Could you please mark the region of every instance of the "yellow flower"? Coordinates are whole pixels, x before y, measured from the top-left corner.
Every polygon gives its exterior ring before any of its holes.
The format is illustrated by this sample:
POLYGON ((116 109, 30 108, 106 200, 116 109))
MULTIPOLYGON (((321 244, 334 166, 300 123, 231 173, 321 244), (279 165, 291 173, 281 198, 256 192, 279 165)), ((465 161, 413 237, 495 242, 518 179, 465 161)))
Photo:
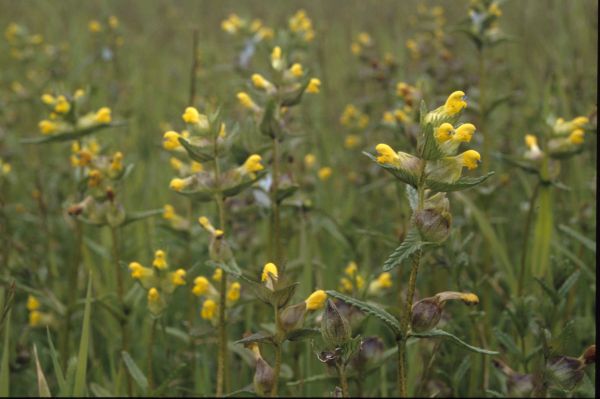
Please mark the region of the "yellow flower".
POLYGON ((300 63, 294 63, 290 69, 291 74, 295 77, 301 77, 304 73, 302 66, 300 63))
POLYGON ((160 299, 160 295, 157 289, 153 287, 151 288, 150 288, 148 292, 147 299, 149 303, 157 303, 160 299))
POLYGON ((351 293, 353 290, 353 285, 349 278, 343 277, 340 280, 340 291, 347 293, 351 293))
POLYGON ((252 82, 255 87, 263 90, 270 91, 274 89, 273 84, 264 78, 262 75, 256 73, 251 76, 251 78, 252 82))
POLYGON ((61 114, 65 114, 69 112, 71 108, 70 104, 65 97, 61 95, 56 100, 54 110, 57 113, 61 114))
POLYGON ((201 315, 202 319, 206 320, 210 320, 214 318, 216 316, 218 307, 216 302, 211 299, 206 299, 203 304, 201 312, 201 315))
POLYGON ((166 255, 164 251, 162 250, 157 250, 155 253, 155 257, 153 261, 153 266, 157 268, 162 270, 167 268, 168 266, 166 259, 166 255))
POLYGON ((29 324, 31 327, 35 327, 40 325, 42 317, 42 313, 36 310, 35 310, 29 313, 29 324))
POLYGON ((186 185, 186 184, 185 180, 178 178, 173 178, 170 182, 170 186, 169 184, 170 189, 174 190, 175 191, 180 191, 184 189, 186 185))
POLYGON ((56 99, 50 94, 46 94, 48 93, 44 94, 41 97, 42 102, 47 105, 53 105, 56 101, 56 99))
POLYGON ((111 117, 111 112, 110 108, 106 107, 101 107, 96 113, 94 118, 97 123, 107 124, 111 122, 112 118, 111 117))
POLYGON ((358 268, 356 262, 352 261, 348 263, 348 264, 344 270, 344 273, 350 277, 352 278, 357 274, 358 268))
POLYGON ((57 125, 53 122, 48 120, 43 120, 38 123, 38 126, 42 134, 50 134, 54 133, 57 129, 57 125))
POLYGON ((178 139, 182 136, 181 135, 174 131, 168 131, 164 133, 163 138, 163 147, 167 150, 173 150, 178 148, 182 146, 181 145, 178 139))
POLYGON ((85 95, 85 91, 82 89, 78 89, 74 92, 73 97, 76 100, 84 96, 85 95))
POLYGON ((203 170, 203 166, 201 163, 194 161, 192 161, 191 164, 191 170, 193 173, 197 173, 202 171, 203 170))
POLYGON ((531 150, 535 148, 536 147, 538 147, 537 140, 536 136, 530 134, 526 134, 525 137, 525 143, 527 147, 531 150))
POLYGON ((390 146, 386 144, 381 143, 376 146, 376 150, 379 155, 378 155, 376 159, 378 163, 385 164, 398 165, 400 160, 398 155, 390 146))
POLYGON ((479 303, 479 299, 478 296, 472 293, 462 293, 460 297, 461 300, 467 304, 471 305, 473 304, 477 304, 479 303))
POLYGON ((271 55, 271 61, 272 67, 276 70, 280 71, 283 67, 282 52, 281 47, 277 46, 273 48, 271 55))
POLYGON ((360 54, 362 49, 359 43, 353 42, 352 41, 351 47, 351 51, 353 55, 358 55, 360 54))
POLYGON ((452 125, 449 123, 442 123, 436 130, 435 136, 438 142, 442 143, 447 141, 451 139, 452 137, 452 133, 454 129, 452 125))
POLYGON ((153 273, 151 269, 142 266, 140 263, 136 262, 131 262, 128 266, 131 272, 131 277, 135 279, 140 279, 142 278, 151 276, 153 273))
POLYGON ((384 112, 382 119, 384 123, 390 124, 394 124, 396 121, 395 117, 393 113, 389 111, 385 111, 387 112, 384 112))
POLYGON ((307 87, 306 90, 307 93, 311 93, 314 94, 319 93, 321 84, 321 82, 319 79, 315 78, 311 78, 307 87))
POLYGON ((579 128, 572 131, 569 136, 568 139, 570 143, 578 145, 583 143, 584 141, 584 130, 579 128))
POLYGON ((213 281, 218 282, 220 282, 222 278, 223 272, 224 271, 220 268, 216 268, 212 276, 213 281))
POLYGON ((571 122, 575 128, 581 128, 586 124, 590 121, 589 120, 587 117, 583 116, 579 116, 579 117, 574 118, 571 122))
POLYGON ((110 169, 112 171, 117 172, 121 171, 123 167, 122 163, 123 155, 121 152, 116 152, 113 156, 111 160, 110 169))
POLYGON ((277 280, 278 278, 278 271, 277 266, 273 263, 268 263, 264 265, 261 277, 261 281, 264 282, 272 280, 270 279, 277 280))
POLYGON ((183 162, 177 158, 173 157, 171 157, 169 161, 172 168, 176 170, 176 171, 180 171, 183 166, 183 162))
POLYGON ((100 171, 95 169, 88 171, 88 186, 91 187, 95 187, 99 186, 102 179, 102 175, 100 171))
POLYGON ((453 140, 461 142, 470 142, 471 139, 476 129, 476 128, 473 124, 469 123, 467 123, 460 125, 455 131, 455 133, 453 137, 453 140))
POLYGON ((318 290, 314 292, 305 300, 307 310, 316 310, 322 308, 327 298, 327 293, 322 290, 318 290))
POLYGON ((409 118, 403 110, 398 109, 394 111, 394 117, 400 122, 404 122, 408 120, 409 118))
POLYGON ((200 114, 196 108, 194 107, 187 107, 182 115, 182 119, 187 123, 192 124, 196 124, 200 122, 200 114))
POLYGON ((464 99, 465 93, 462 91, 456 91, 451 93, 447 99, 444 105, 444 109, 447 114, 451 116, 456 114, 466 107, 467 107, 467 103, 464 99))
POLYGON ((113 29, 116 29, 118 26, 119 22, 117 17, 113 15, 109 17, 108 22, 109 26, 113 29))
POLYGON ((247 93, 243 92, 240 92, 236 94, 239 101, 244 107, 255 111, 258 110, 258 107, 247 93))
POLYGON ((201 226, 207 230, 212 231, 214 230, 214 228, 207 217, 203 216, 199 217, 198 221, 201 226))
POLYGON ((12 166, 8 163, 4 162, 3 164, 0 160, 0 165, 2 165, 2 167, 1 171, 3 175, 7 175, 11 172, 12 168, 12 166))
POLYGON ((488 9, 489 14, 499 17, 502 15, 502 12, 497 3, 493 2, 495 3, 490 4, 489 8, 488 9))
POLYGON ((392 287, 392 285, 391 274, 388 272, 384 272, 378 276, 377 281, 380 287, 384 288, 388 288, 392 287))
POLYGON ((272 39, 274 36, 274 32, 272 28, 268 27, 264 26, 266 27, 261 27, 256 34, 259 40, 266 39, 272 39))
POLYGON ((40 307, 40 303, 34 296, 30 295, 28 297, 26 306, 29 311, 33 311, 39 309, 40 307))
POLYGON ((240 296, 240 291, 241 287, 240 283, 236 282, 235 282, 231 284, 227 293, 227 300, 231 302, 235 302, 239 300, 240 296))
POLYGON ((183 269, 177 269, 176 271, 171 274, 171 281, 174 285, 178 286, 179 285, 185 285, 185 281, 184 279, 186 275, 186 271, 183 269))
POLYGON ((102 30, 102 25, 96 20, 91 20, 88 24, 88 28, 90 32, 95 33, 101 32, 102 30))
POLYGON ((173 206, 169 204, 165 204, 163 210, 163 218, 167 220, 170 220, 176 217, 176 212, 173 206))
POLYGON ((310 153, 308 154, 306 154, 304 158, 304 164, 307 169, 310 169, 315 165, 316 161, 316 157, 314 154, 310 153))
POLYGON ((363 45, 367 46, 371 44, 372 40, 369 34, 365 32, 362 32, 358 34, 357 38, 359 43, 360 43, 363 45))
POLYGON ((345 148, 349 149, 353 149, 357 148, 360 144, 361 140, 359 135, 354 134, 350 134, 346 136, 344 143, 345 148))
POLYGON ((252 174, 256 172, 260 171, 264 169, 264 166, 260 163, 262 159, 260 155, 256 154, 251 154, 247 159, 242 166, 242 169, 247 173, 252 174))
POLYGON ((364 285, 364 278, 362 276, 358 275, 357 277, 356 275, 356 283, 357 289, 362 289, 364 285))
POLYGON ((200 276, 194 279, 194 286, 192 290, 193 294, 197 296, 203 295, 204 294, 209 290, 210 284, 210 283, 207 278, 203 276, 200 276))
POLYGON ((473 150, 468 150, 461 154, 462 156, 463 166, 467 167, 470 170, 476 169, 481 161, 481 157, 479 153, 477 151, 473 150))
POLYGON ((317 173, 318 174, 318 178, 322 181, 324 181, 328 180, 331 176, 333 171, 331 167, 321 167, 317 173))

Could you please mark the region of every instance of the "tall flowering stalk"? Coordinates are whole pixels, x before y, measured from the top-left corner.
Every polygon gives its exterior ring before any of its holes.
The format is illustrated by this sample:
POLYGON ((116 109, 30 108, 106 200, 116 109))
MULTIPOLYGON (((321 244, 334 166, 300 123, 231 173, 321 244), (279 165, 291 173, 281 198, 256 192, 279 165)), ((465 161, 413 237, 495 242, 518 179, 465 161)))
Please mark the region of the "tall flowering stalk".
MULTIPOLYGON (((191 161, 190 166, 179 170, 185 176, 173 178, 170 183, 170 188, 180 194, 184 195, 197 202, 215 201, 218 217, 219 243, 225 243, 226 225, 227 226, 225 200, 240 193, 265 175, 264 167, 261 163, 262 157, 257 154, 250 154, 242 165, 226 170, 222 170, 227 156, 232 154, 228 151, 238 135, 234 132, 228 133, 218 111, 209 116, 202 114, 195 107, 187 107, 181 117, 186 124, 187 129, 179 133, 170 130, 163 135, 163 147, 181 156, 188 157, 191 161)), ((226 251, 224 246, 219 246, 222 251, 211 246, 211 267, 223 269, 219 287, 218 318, 218 337, 217 386, 216 393, 218 397, 224 395, 224 390, 227 350, 226 310, 228 273, 239 274, 239 269, 235 263, 231 250, 226 251)), ((184 164, 176 156, 171 162, 180 165, 184 164)), ((208 224, 203 224, 204 229, 208 229, 208 224)), ((200 219, 208 223, 207 219, 200 219)))

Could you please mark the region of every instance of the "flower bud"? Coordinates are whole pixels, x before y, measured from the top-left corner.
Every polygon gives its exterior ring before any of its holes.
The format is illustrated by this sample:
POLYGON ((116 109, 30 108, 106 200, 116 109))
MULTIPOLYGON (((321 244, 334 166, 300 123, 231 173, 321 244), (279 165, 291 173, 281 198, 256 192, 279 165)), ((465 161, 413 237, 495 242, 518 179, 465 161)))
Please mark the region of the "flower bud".
POLYGON ((307 306, 305 302, 301 302, 301 303, 294 305, 286 307, 281 313, 279 322, 282 329, 287 333, 288 333, 301 327, 304 321, 307 310, 307 306))
POLYGON ((331 346, 337 347, 342 345, 351 339, 351 330, 347 319, 342 316, 334 302, 329 298, 326 303, 325 311, 323 315, 321 326, 321 333, 326 343, 331 346))

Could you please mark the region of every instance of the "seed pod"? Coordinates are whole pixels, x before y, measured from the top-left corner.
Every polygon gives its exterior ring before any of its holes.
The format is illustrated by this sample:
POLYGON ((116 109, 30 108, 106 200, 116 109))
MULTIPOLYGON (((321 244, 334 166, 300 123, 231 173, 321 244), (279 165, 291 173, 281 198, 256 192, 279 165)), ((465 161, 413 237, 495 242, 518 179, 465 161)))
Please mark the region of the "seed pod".
POLYGON ((294 305, 286 307, 281 313, 279 322, 282 329, 287 333, 297 329, 301 327, 304 321, 307 309, 306 302, 301 302, 301 303, 294 305))
POLYGON ((379 337, 373 336, 375 337, 369 337, 362 340, 358 353, 352 358, 352 366, 356 369, 367 369, 371 366, 378 363, 380 361, 383 354, 384 346, 383 341, 379 337))
POLYGON ((412 330, 416 332, 422 332, 427 331, 435 327, 441 318, 442 312, 442 307, 439 301, 436 297, 432 297, 423 299, 413 304, 411 322, 412 330))
POLYGON ((589 365, 590 364, 595 363, 596 348, 594 343, 594 345, 589 346, 582 355, 581 357, 585 364, 585 365, 589 365))
POLYGON ((533 375, 529 374, 522 374, 515 371, 505 363, 498 359, 493 359, 492 364, 502 372, 507 378, 507 387, 509 395, 515 397, 530 397, 533 390, 533 375))
POLYGON ((549 382, 558 386, 562 389, 571 390, 575 388, 583 378, 584 374, 583 369, 585 365, 584 361, 580 359, 566 356, 560 356, 549 359, 547 365, 547 369, 549 376, 549 382))
POLYGON ((348 322, 340 313, 332 300, 328 299, 326 303, 325 311, 323 315, 321 326, 321 332, 325 341, 329 346, 336 347, 340 346, 347 342, 351 339, 351 330, 348 322))
POLYGON ((440 243, 446 240, 449 235, 452 218, 450 213, 446 212, 441 212, 434 209, 425 209, 414 212, 414 221, 423 239, 427 241, 440 243))
POLYGON ((274 372, 270 365, 261 357, 258 357, 256 361, 256 366, 255 373, 253 379, 253 383, 255 392, 260 396, 270 393, 273 388, 275 380, 274 372))

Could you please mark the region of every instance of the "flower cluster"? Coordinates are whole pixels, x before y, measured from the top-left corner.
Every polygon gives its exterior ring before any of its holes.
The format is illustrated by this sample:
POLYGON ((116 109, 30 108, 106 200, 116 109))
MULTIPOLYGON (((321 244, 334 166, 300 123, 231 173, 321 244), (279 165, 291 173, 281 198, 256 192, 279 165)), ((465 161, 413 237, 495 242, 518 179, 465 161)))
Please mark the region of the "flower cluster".
POLYGON ((505 40, 505 36, 499 27, 498 19, 502 16, 502 9, 499 7, 503 0, 471 0, 468 11, 470 22, 469 28, 466 32, 480 49, 487 46, 492 46, 505 40))
POLYGON ((443 60, 449 60, 451 55, 446 38, 446 20, 443 7, 439 6, 430 7, 420 4, 417 8, 417 15, 412 17, 408 22, 417 29, 416 34, 406 40, 405 45, 409 53, 412 60, 419 61, 431 56, 439 57, 443 60))
POLYGON ((237 14, 233 13, 220 23, 222 30, 232 35, 238 35, 242 37, 251 37, 253 41, 257 42, 272 39, 274 35, 273 29, 264 25, 260 19, 254 19, 251 21, 241 18, 237 14))
POLYGON ((50 313, 40 312, 41 304, 37 298, 31 295, 29 295, 27 300, 26 307, 29 313, 29 325, 32 327, 40 327, 47 326, 52 324, 54 320, 53 316, 50 313))
POLYGON ((88 30, 97 37, 105 36, 108 43, 111 47, 121 47, 124 43, 124 39, 120 31, 120 26, 119 19, 115 15, 111 15, 101 22, 101 21, 95 19, 88 22, 88 30))
POLYGON ((131 272, 131 277, 138 281, 143 288, 147 291, 147 296, 148 308, 152 314, 157 317, 161 315, 167 305, 168 298, 178 286, 185 285, 186 270, 180 268, 174 271, 169 271, 169 266, 166 253, 162 250, 155 251, 154 259, 150 268, 144 266, 138 262, 132 262, 128 265, 131 272))
MULTIPOLYGON (((357 264, 353 261, 350 261, 344 270, 344 276, 340 278, 339 290, 344 293, 353 294, 359 293, 365 287, 365 278, 359 273, 357 264)), ((371 296, 377 296, 387 291, 393 284, 391 278, 391 274, 388 272, 383 272, 369 283, 367 294, 371 296)))
POLYGON ((177 213, 173 205, 169 204, 165 204, 163 208, 162 218, 165 220, 172 229, 180 231, 189 231, 190 227, 190 222, 185 218, 177 213))
POLYGON ((315 38, 315 33, 311 20, 307 15, 305 10, 299 9, 294 15, 290 17, 288 22, 290 31, 295 35, 302 40, 306 42, 310 42, 315 38))
POLYGON ((397 63, 391 52, 385 52, 382 57, 378 52, 373 38, 366 32, 360 32, 351 43, 350 49, 353 55, 357 57, 360 62, 360 68, 359 75, 364 79, 370 79, 383 84, 386 86, 397 68, 397 63))
POLYGON ((383 112, 382 123, 387 126, 395 128, 407 125, 412 124, 416 121, 417 105, 421 98, 421 91, 415 87, 402 81, 397 83, 395 87, 396 91, 396 95, 394 109, 383 112))

